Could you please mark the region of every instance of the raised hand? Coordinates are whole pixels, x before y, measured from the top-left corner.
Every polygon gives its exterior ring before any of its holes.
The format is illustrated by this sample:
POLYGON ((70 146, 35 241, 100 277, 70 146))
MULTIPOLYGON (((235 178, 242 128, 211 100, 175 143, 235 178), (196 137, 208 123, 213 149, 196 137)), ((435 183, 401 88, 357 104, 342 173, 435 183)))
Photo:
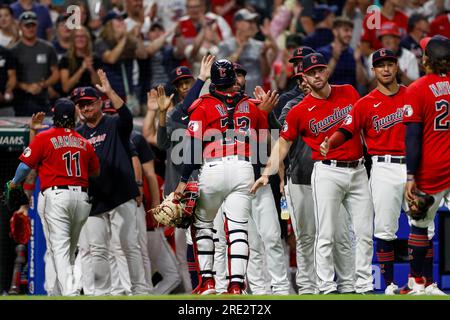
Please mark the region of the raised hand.
POLYGON ((261 86, 256 86, 254 90, 253 94, 255 98, 262 101, 264 98, 266 94, 264 90, 261 86))
POLYGON ((105 94, 107 94, 112 91, 110 84, 105 72, 101 69, 100 68, 97 72, 97 73, 99 77, 101 85, 97 84, 96 83, 96 88, 100 91, 105 94))
POLYGON ((151 89, 147 94, 147 110, 150 111, 155 111, 159 109, 157 102, 157 90, 155 89, 151 89))
POLYGON ((203 56, 201 63, 200 72, 198 78, 204 81, 208 80, 210 78, 211 72, 211 67, 215 59, 215 56, 211 55, 206 55, 208 56, 203 56))
POLYGON ((32 115, 30 123, 30 129, 33 130, 40 130, 48 128, 50 126, 43 124, 43 123, 45 116, 45 112, 39 112, 37 113, 32 115))
POLYGON ((157 88, 157 102, 160 112, 167 112, 168 108, 171 106, 173 97, 174 97, 174 94, 173 94, 169 97, 166 96, 164 87, 161 85, 160 84, 157 88))
POLYGON ((258 108, 263 111, 270 112, 272 112, 276 105, 278 104, 279 100, 279 95, 276 90, 275 90, 271 92, 270 90, 263 96, 261 104, 258 105, 258 108))

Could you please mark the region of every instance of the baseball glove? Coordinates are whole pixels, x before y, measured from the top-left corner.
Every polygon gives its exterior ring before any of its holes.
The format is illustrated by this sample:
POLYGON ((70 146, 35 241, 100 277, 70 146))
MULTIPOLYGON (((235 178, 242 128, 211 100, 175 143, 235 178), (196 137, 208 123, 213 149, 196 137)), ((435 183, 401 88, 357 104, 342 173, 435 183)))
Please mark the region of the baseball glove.
POLYGON ((179 201, 175 197, 175 193, 173 192, 164 199, 160 205, 150 210, 150 212, 158 223, 167 226, 176 227, 182 221, 183 215, 183 210, 182 206, 179 201))
POLYGON ((7 207, 9 211, 10 212, 14 212, 18 210, 22 205, 27 205, 29 204, 29 200, 27 196, 24 192, 23 187, 20 185, 13 188, 11 187, 10 182, 10 181, 6 183, 2 197, 4 203, 7 207))
POLYGON ((16 243, 26 245, 30 238, 31 233, 31 229, 30 218, 26 215, 20 212, 15 212, 10 220, 10 232, 11 236, 16 243))
POLYGON ((425 218, 429 209, 434 203, 435 200, 433 196, 426 194, 416 194, 416 198, 412 201, 408 201, 409 210, 408 215, 414 220, 421 220, 425 218))

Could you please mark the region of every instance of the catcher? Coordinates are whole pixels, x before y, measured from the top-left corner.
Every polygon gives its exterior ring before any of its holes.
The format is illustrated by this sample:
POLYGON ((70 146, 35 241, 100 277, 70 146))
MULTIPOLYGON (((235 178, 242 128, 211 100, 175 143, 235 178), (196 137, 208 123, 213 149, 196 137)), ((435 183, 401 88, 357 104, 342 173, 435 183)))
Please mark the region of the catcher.
POLYGON ((405 193, 405 198, 410 204, 411 227, 408 245, 410 253, 410 275, 407 285, 398 291, 402 294, 414 294, 445 295, 433 281, 432 272, 433 246, 430 240, 434 234, 429 232, 429 227, 433 225, 435 215, 443 198, 448 208, 450 203, 450 138, 450 120, 449 113, 450 91, 450 40, 442 36, 433 36, 435 37, 422 39, 420 44, 424 52, 422 61, 426 71, 426 75, 408 86, 406 96, 406 103, 403 110, 404 114, 403 122, 407 125, 406 136, 407 181, 405 193), (421 198, 424 193, 432 196, 433 200, 429 197, 421 198))
MULTIPOLYGON (((33 169, 38 170, 41 186, 38 203, 38 210, 43 226, 47 249, 44 259, 45 263, 45 289, 49 295, 77 295, 78 291, 74 283, 73 267, 78 240, 81 229, 89 215, 91 207, 87 190, 89 176, 99 176, 100 167, 98 159, 91 144, 74 130, 76 119, 75 105, 72 101, 63 98, 56 101, 53 110, 53 119, 54 127, 38 134, 19 158, 21 162, 18 167, 14 177, 7 185, 6 201, 12 206, 23 205, 28 202, 20 184, 33 169)), ((20 212, 25 212, 27 207, 21 207, 20 212)))

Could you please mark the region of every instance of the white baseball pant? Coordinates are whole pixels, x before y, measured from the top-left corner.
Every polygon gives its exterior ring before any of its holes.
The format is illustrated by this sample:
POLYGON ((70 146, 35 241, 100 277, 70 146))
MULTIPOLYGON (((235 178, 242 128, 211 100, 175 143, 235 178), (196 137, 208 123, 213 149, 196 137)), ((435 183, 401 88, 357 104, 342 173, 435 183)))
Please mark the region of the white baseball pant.
POLYGON ((96 295, 107 295, 111 294, 111 275, 109 259, 109 252, 111 236, 113 233, 119 235, 121 249, 125 255, 131 282, 131 291, 133 295, 149 293, 145 281, 142 258, 138 242, 136 227, 136 204, 135 200, 129 200, 110 211, 99 215, 89 217, 82 231, 83 236, 80 240, 80 250, 82 262, 83 278, 83 286, 85 293, 96 295), (87 275, 91 272, 92 276, 87 275))
POLYGON ((227 156, 218 161, 204 163, 199 178, 199 186, 200 194, 194 218, 194 229, 196 240, 198 259, 201 276, 213 276, 214 243, 213 238, 213 221, 219 209, 223 204, 225 232, 229 245, 228 268, 231 281, 244 282, 247 266, 249 253, 247 231, 247 224, 251 209, 251 187, 254 182, 254 175, 251 162, 240 160, 238 156, 227 156))
POLYGON ((87 219, 91 208, 88 194, 81 191, 81 187, 74 186, 69 190, 60 189, 52 190, 49 188, 39 194, 38 205, 38 212, 42 222, 47 248, 44 258, 45 264, 45 289, 49 295, 56 295, 73 296, 79 294, 74 275, 75 254, 81 230, 87 219))
MULTIPOLYGON (((314 246, 316 234, 316 225, 314 213, 314 204, 311 185, 293 184, 290 178, 285 186, 285 193, 290 213, 291 221, 296 240, 296 257, 297 265, 296 282, 298 289, 298 294, 319 294, 318 282, 314 259, 314 246)), ((351 220, 348 218, 342 220, 340 225, 336 229, 336 233, 334 243, 333 258, 336 264, 335 268, 337 289, 340 293, 346 293, 354 291, 354 253, 351 220)), ((340 214, 345 216, 345 209, 342 205, 340 214)))
POLYGON ((330 166, 319 162, 315 162, 312 177, 312 190, 315 209, 317 235, 315 243, 315 259, 320 291, 326 293, 337 291, 337 285, 334 280, 336 265, 333 250, 335 250, 334 243, 337 229, 347 217, 340 209, 341 203, 345 207, 352 221, 356 244, 355 263, 355 273, 356 279, 355 290, 358 294, 373 290, 372 264, 373 250, 373 207, 368 186, 368 180, 366 171, 362 162, 355 168, 346 168, 336 167, 334 160, 330 166))
POLYGON ((177 259, 165 236, 162 228, 156 228, 152 231, 147 231, 148 243, 148 255, 151 261, 152 273, 157 271, 162 275, 162 280, 155 285, 153 291, 154 294, 163 295, 169 294, 182 283, 181 269, 181 265, 177 259))

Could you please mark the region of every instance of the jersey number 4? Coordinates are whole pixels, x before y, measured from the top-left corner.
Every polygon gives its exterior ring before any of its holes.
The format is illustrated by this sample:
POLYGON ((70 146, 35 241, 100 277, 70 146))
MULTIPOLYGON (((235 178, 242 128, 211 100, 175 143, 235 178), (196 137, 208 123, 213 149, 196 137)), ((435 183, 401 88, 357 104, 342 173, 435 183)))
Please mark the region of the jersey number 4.
POLYGON ((449 130, 450 126, 450 119, 445 119, 448 117, 449 113, 449 103, 445 100, 441 100, 435 103, 436 111, 440 113, 436 116, 435 121, 434 127, 435 131, 438 131, 449 130))
POLYGON ((62 158, 65 162, 67 174, 69 176, 73 176, 72 166, 72 162, 76 163, 75 164, 75 176, 77 177, 81 176, 80 157, 80 153, 79 151, 72 154, 72 153, 73 152, 69 151, 65 153, 64 153, 62 157, 62 158))

